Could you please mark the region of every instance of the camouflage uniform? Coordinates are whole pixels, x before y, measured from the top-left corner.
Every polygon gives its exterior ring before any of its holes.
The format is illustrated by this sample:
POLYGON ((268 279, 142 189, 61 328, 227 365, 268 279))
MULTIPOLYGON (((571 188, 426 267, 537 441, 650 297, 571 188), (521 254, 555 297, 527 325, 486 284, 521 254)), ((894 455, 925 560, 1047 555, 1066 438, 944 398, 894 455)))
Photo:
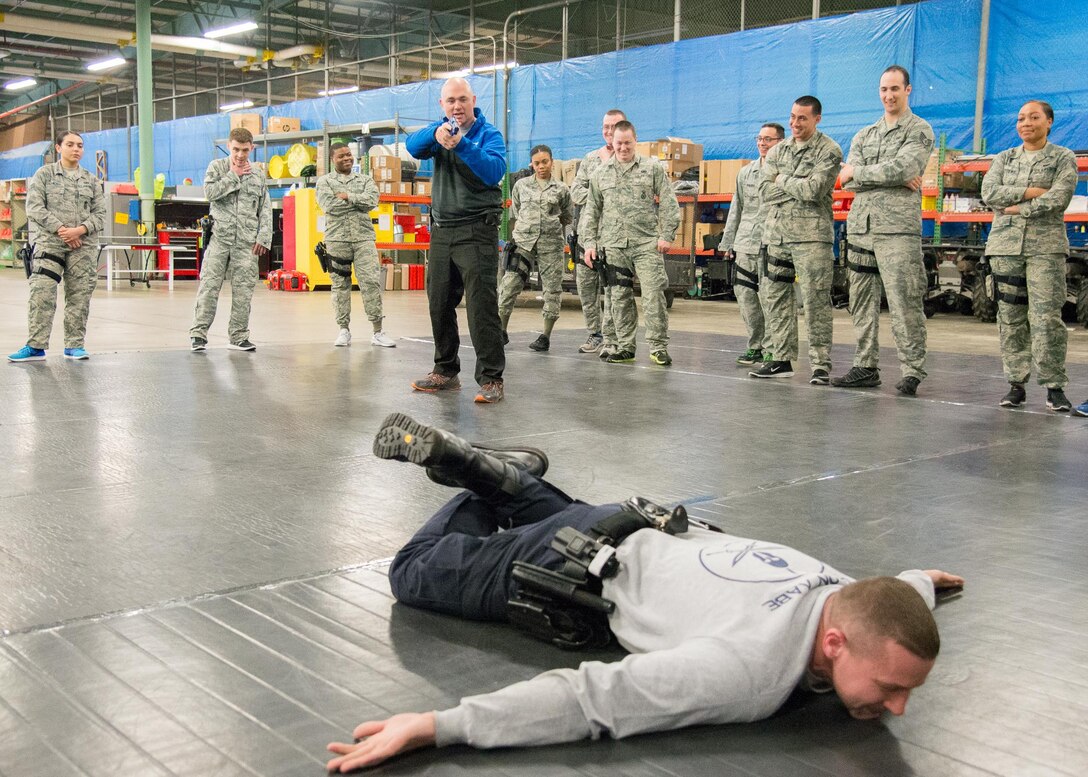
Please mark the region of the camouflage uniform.
POLYGON ((228 333, 230 342, 237 344, 249 339, 249 318, 252 296, 259 274, 259 259, 252 251, 254 244, 270 247, 272 233, 270 200, 265 183, 265 172, 262 165, 252 162, 252 173, 240 177, 231 170, 229 157, 210 162, 205 175, 204 188, 214 222, 212 238, 203 255, 193 323, 189 336, 207 339, 207 331, 215 317, 219 293, 229 270, 231 276, 232 302, 228 333))
POLYGON ((878 334, 882 284, 886 295, 902 376, 925 379, 926 329, 923 301, 927 284, 921 249, 921 191, 908 188, 905 184, 923 173, 935 143, 931 125, 907 110, 889 128, 884 118, 855 134, 847 160, 856 169, 846 188, 856 192, 847 220, 848 255, 850 266, 850 308, 858 340, 853 366, 877 369, 879 360, 878 334))
POLYGON ((342 174, 335 171, 319 178, 316 188, 316 200, 325 213, 324 242, 330 258, 331 293, 337 325, 342 329, 349 329, 351 309, 352 266, 358 281, 366 315, 376 331, 380 331, 383 314, 380 283, 380 264, 375 242, 375 233, 370 214, 378 205, 379 191, 376 183, 371 176, 353 172, 342 174), (344 200, 335 195, 342 192, 348 194, 349 200, 344 200))
POLYGON ((499 313, 504 322, 508 320, 516 299, 527 281, 532 260, 536 261, 543 291, 543 319, 554 320, 559 318, 562 287, 562 275, 565 262, 563 229, 572 222, 572 205, 569 189, 563 182, 552 179, 542 183, 534 176, 518 180, 512 191, 511 217, 516 220, 512 236, 517 249, 518 269, 507 269, 502 279, 499 295, 499 313))
POLYGON ((738 173, 735 193, 733 197, 720 246, 720 251, 734 251, 737 276, 733 287, 743 321, 748 333, 748 350, 770 350, 770 343, 765 333, 765 322, 759 296, 762 277, 762 263, 760 259, 761 238, 764 215, 760 206, 759 189, 762 178, 762 160, 757 159, 738 173))
POLYGON ((64 335, 65 348, 83 348, 90 301, 97 282, 98 235, 103 231, 107 209, 101 184, 84 168, 65 172, 60 161, 39 168, 28 185, 26 208, 30 231, 35 247, 34 271, 29 280, 30 290, 28 310, 29 336, 27 346, 47 350, 55 313, 58 286, 63 278, 65 290, 64 335), (56 233, 62 227, 75 227, 83 225, 88 230, 79 248, 71 249, 56 233), (45 256, 57 257, 64 260, 64 265, 45 256))
POLYGON ((983 181, 982 194, 986 204, 994 209, 995 215, 985 250, 998 284, 998 317, 1001 351, 1005 377, 1011 383, 1025 383, 1030 376, 1032 359, 1036 363, 1038 383, 1049 388, 1063 388, 1068 381, 1065 368, 1067 332, 1061 318, 1061 311, 1066 298, 1065 258, 1069 248, 1064 216, 1078 180, 1074 153, 1068 149, 1048 142, 1045 147, 1032 155, 1021 146, 1004 151, 995 158, 983 181), (1027 187, 1041 187, 1049 190, 1045 195, 1026 201, 1022 199, 1027 187), (1013 205, 1019 205, 1020 215, 1004 215, 1003 209, 1013 205))
MULTIPOLYGON (((611 311, 598 271, 589 268, 578 256, 574 257, 576 282, 587 329, 590 335, 599 334, 604 337, 604 345, 610 348, 615 346, 615 330, 611 315, 611 311), (604 294, 603 309, 603 319, 600 298, 604 294)), ((584 235, 585 205, 589 195, 589 182, 592 175, 603 163, 597 149, 586 154, 579 165, 575 179, 570 188, 571 201, 578 209, 576 227, 576 233, 580 236, 584 235)))
POLYGON ((808 337, 811 369, 831 370, 832 314, 830 298, 834 260, 832 247, 834 236, 832 193, 842 160, 841 148, 830 138, 817 130, 807 142, 799 143, 793 136, 772 148, 764 162, 759 195, 766 214, 762 238, 767 251, 766 281, 761 288, 761 298, 774 361, 793 361, 799 356, 794 277, 799 281, 808 337))
POLYGON ((663 258, 656 245, 659 240, 672 241, 680 221, 680 211, 676 196, 663 167, 652 158, 637 155, 629 164, 622 164, 614 157, 606 162, 592 175, 584 220, 586 248, 605 248, 607 263, 617 276, 606 289, 615 328, 618 350, 636 352, 637 308, 634 300, 633 277, 637 272, 642 292, 647 342, 652 353, 666 348, 668 343, 668 316, 664 292, 668 284, 663 258))

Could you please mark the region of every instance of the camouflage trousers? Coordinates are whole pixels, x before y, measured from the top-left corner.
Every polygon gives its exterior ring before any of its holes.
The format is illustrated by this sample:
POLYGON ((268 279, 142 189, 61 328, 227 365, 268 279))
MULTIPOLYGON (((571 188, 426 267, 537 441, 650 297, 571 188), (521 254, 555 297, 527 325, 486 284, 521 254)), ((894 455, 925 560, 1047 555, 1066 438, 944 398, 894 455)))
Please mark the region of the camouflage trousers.
POLYGON ((849 257, 850 265, 850 310, 858 342, 853 362, 854 366, 877 369, 879 362, 878 332, 882 290, 887 299, 892 328, 902 375, 922 380, 927 376, 924 369, 927 333, 923 302, 926 289, 926 278, 919 235, 851 235, 849 257))
POLYGON ((598 334, 604 336, 606 344, 615 345, 615 330, 608 298, 597 271, 586 266, 583 261, 577 261, 575 267, 576 283, 587 330, 590 335, 598 334))
MULTIPOLYGON (((29 346, 43 350, 48 348, 55 314, 59 282, 36 271, 40 268, 61 276, 64 287, 65 302, 64 309, 64 348, 82 348, 84 344, 91 297, 97 283, 97 270, 96 259, 99 248, 95 245, 85 245, 68 252, 63 256, 66 266, 42 257, 41 252, 34 260, 34 272, 29 279, 30 291, 28 309, 29 346)), ((62 253, 53 247, 44 252, 56 255, 62 253)))
POLYGON ((228 328, 228 336, 231 343, 238 343, 250 339, 249 320, 252 297, 259 273, 258 257, 252 253, 252 244, 227 246, 217 243, 214 235, 202 259, 193 325, 190 330, 190 337, 207 338, 208 330, 215 318, 220 291, 229 271, 231 282, 231 312, 228 328))
MULTIPOLYGON (((329 255, 352 264, 363 301, 365 314, 374 327, 374 331, 380 331, 383 315, 380 278, 380 260, 373 240, 354 242, 329 241, 326 245, 329 255)), ((337 326, 343 329, 350 328, 352 279, 335 273, 330 273, 331 283, 331 294, 337 326)))
POLYGON ((1035 364, 1038 383, 1049 388, 1063 388, 1068 382, 1065 366, 1067 345, 1067 330, 1060 316, 1067 292, 1065 254, 1030 254, 1018 256, 990 256, 990 264, 994 275, 998 277, 998 325, 1004 374, 1009 383, 1026 383, 1030 376, 1033 360, 1035 364))
POLYGON ((761 285, 761 298, 771 352, 775 361, 795 361, 798 357, 799 345, 794 276, 799 284, 807 332, 810 368, 831 371, 832 315, 830 296, 834 261, 831 243, 806 242, 769 246, 764 280, 761 285))
POLYGON ((532 265, 535 260, 541 283, 543 300, 543 317, 546 321, 559 319, 561 303, 563 266, 566 260, 561 243, 538 242, 528 253, 517 250, 518 270, 507 269, 502 278, 499 291, 499 308, 500 318, 504 321, 508 321, 517 298, 527 282, 532 265))
POLYGON ((733 287, 742 319, 748 334, 747 349, 752 350, 770 350, 770 343, 766 335, 765 320, 759 293, 760 288, 764 283, 762 263, 760 255, 736 251, 737 278, 733 287))
POLYGON ((616 347, 622 351, 636 352, 635 338, 637 333, 638 313, 634 297, 633 275, 637 274, 640 283, 647 343, 652 353, 668 346, 668 314, 664 292, 668 284, 662 255, 654 249, 606 248, 607 263, 616 275, 616 281, 606 287, 606 307, 610 306, 615 333, 616 347))

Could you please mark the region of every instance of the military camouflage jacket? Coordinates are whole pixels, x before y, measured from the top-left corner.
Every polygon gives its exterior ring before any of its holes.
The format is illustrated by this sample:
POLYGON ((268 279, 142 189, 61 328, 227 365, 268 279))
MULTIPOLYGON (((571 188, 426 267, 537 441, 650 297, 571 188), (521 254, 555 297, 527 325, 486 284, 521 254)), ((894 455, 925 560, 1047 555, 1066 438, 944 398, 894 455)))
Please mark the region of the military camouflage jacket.
POLYGON ((1063 214, 1070 202, 1078 180, 1075 156, 1070 149, 1049 143, 1029 160, 1022 145, 1005 151, 997 155, 983 179, 982 196, 987 205, 996 211, 986 247, 986 255, 1007 255, 1068 253, 1069 244, 1063 214), (1049 190, 1045 195, 1026 201, 1022 200, 1027 187, 1041 187, 1049 190), (1005 215, 1002 210, 1013 205, 1019 205, 1020 215, 1005 215))
POLYGON ((577 219, 576 230, 581 235, 584 231, 583 224, 585 211, 585 207, 589 194, 589 182, 592 175, 600 166, 604 164, 599 155, 599 149, 595 149, 586 154, 580 162, 575 178, 570 188, 571 199, 577 210, 575 215, 577 219))
POLYGON ((654 158, 636 155, 630 164, 624 165, 615 157, 602 164, 591 176, 589 193, 583 218, 584 234, 580 235, 586 247, 627 248, 656 248, 657 240, 672 242, 680 222, 680 209, 675 193, 664 169, 654 158))
POLYGON ((837 143, 817 130, 806 143, 800 144, 792 137, 776 145, 768 154, 763 165, 763 176, 760 186, 761 203, 765 213, 762 240, 765 245, 806 242, 832 243, 834 239, 832 204, 832 191, 841 166, 842 152, 837 143))
POLYGON ((562 244, 564 226, 572 222, 572 204, 569 188, 562 182, 551 178, 542 188, 534 175, 519 180, 515 183, 512 194, 510 215, 515 221, 512 237, 518 247, 527 251, 533 249, 540 240, 553 244, 562 244))
POLYGON ((326 215, 324 237, 325 242, 351 242, 374 241, 375 234, 370 212, 377 207, 379 200, 379 190, 372 176, 353 172, 341 174, 335 171, 319 178, 316 188, 316 200, 326 215), (335 195, 345 193, 350 197, 346 201, 335 195))
POLYGON ((266 174, 263 165, 251 162, 252 173, 240 177, 231 170, 229 157, 211 161, 206 172, 204 182, 205 195, 210 205, 210 213, 214 221, 212 238, 221 245, 248 246, 258 243, 263 246, 270 247, 272 234, 272 212, 271 203, 265 183, 266 174))
POLYGON ((852 140, 847 162, 855 167, 854 176, 844 187, 857 193, 848 213, 847 228, 851 234, 909 234, 917 237, 921 232, 921 190, 912 190, 904 185, 924 172, 934 145, 934 135, 930 124, 907 110, 891 128, 883 117, 876 123, 859 131, 852 140))
POLYGON ((98 237, 104 228, 107 209, 101 184, 85 169, 80 167, 75 175, 66 175, 60 161, 41 167, 34 175, 28 185, 26 209, 30 230, 38 252, 51 250, 65 252, 71 250, 56 233, 62 227, 86 226, 87 235, 81 239, 84 245, 97 245, 98 237))
POLYGON ((726 251, 732 250, 757 255, 761 246, 761 238, 764 215, 760 203, 759 190, 762 179, 762 159, 757 159, 741 169, 737 176, 736 189, 730 205, 729 212, 719 250, 726 251))

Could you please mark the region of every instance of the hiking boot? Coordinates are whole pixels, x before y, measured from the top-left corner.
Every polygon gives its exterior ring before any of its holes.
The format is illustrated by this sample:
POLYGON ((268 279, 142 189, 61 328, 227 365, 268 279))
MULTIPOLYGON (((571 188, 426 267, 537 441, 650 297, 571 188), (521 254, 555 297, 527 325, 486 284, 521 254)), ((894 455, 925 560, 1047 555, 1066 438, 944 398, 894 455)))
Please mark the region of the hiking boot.
POLYGON ((247 339, 237 343, 230 343, 228 346, 229 349, 251 352, 256 350, 256 345, 247 339))
POLYGON ((830 386, 840 387, 857 388, 877 387, 881 385, 881 381, 878 368, 869 368, 854 366, 843 376, 830 379, 830 386))
POLYGON ((413 381, 411 385, 414 390, 429 393, 435 393, 440 391, 453 390, 459 390, 461 386, 458 376, 452 376, 448 377, 434 372, 428 374, 425 378, 413 381))
POLYGON ((609 355, 605 360, 606 362, 611 364, 620 363, 630 363, 635 361, 635 353, 631 351, 619 350, 609 355))
POLYGON ((377 458, 409 462, 427 468, 428 477, 440 484, 469 489, 485 499, 503 499, 517 494, 521 490, 520 471, 540 476, 547 470, 548 460, 545 454, 537 449, 525 447, 507 447, 500 450, 477 446, 447 431, 424 425, 401 413, 393 413, 384 420, 374 440, 373 451, 377 458))
POLYGON ((197 352, 200 351, 205 351, 207 348, 207 339, 200 337, 191 337, 191 351, 197 352))
POLYGON ((1010 408, 1017 408, 1022 406, 1026 399, 1026 392, 1022 383, 1011 383, 1009 391, 999 402, 999 406, 1010 408))
POLYGON ((477 403, 496 403, 502 401, 504 397, 504 383, 501 381, 492 381, 483 384, 480 388, 474 400, 477 403))
POLYGON ((383 331, 380 330, 373 333, 371 340, 371 344, 379 347, 390 348, 396 347, 396 342, 383 331))
POLYGON ((63 353, 65 358, 73 360, 85 360, 89 359, 89 354, 83 347, 78 347, 76 348, 65 348, 63 353))
POLYGON ((749 366, 762 363, 764 360, 764 352, 760 349, 749 349, 735 360, 738 366, 749 366))
POLYGON ((587 339, 585 343, 581 345, 578 349, 580 353, 595 353, 600 349, 603 343, 603 336, 599 334, 591 334, 587 339))
POLYGON ((907 396, 916 396, 917 390, 920 383, 920 379, 914 376, 906 376, 899 382, 895 386, 898 392, 907 396))
POLYGON ((794 376, 791 361, 765 361, 758 369, 748 372, 749 376, 757 378, 786 378, 794 376))
POLYGON ((550 338, 542 333, 540 336, 529 345, 529 349, 539 352, 544 352, 550 350, 550 338))
POLYGON ((1072 408, 1071 402, 1066 396, 1062 388, 1047 388, 1046 408, 1054 412, 1069 412, 1072 408))
POLYGON ((47 352, 43 349, 39 349, 26 345, 18 351, 7 356, 8 361, 16 363, 45 360, 47 352))
POLYGON ((661 366, 668 366, 672 364, 672 360, 666 349, 663 349, 651 352, 650 356, 650 360, 654 363, 661 366))
POLYGON ((828 385, 830 380, 829 373, 826 369, 820 368, 816 368, 812 372, 809 383, 813 385, 820 385, 824 386, 828 385))

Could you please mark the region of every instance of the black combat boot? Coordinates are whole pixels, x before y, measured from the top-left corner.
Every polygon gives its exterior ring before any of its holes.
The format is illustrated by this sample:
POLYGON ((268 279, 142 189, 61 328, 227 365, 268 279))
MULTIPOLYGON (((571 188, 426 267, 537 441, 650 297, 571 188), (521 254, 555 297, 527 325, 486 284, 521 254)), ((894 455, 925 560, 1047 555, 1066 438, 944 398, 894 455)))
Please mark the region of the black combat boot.
POLYGON ((539 477, 547 471, 549 461, 543 451, 529 447, 495 447, 473 444, 447 431, 422 424, 401 413, 393 413, 384 420, 375 438, 373 450, 377 457, 413 463, 427 468, 428 477, 439 484, 468 489, 486 499, 516 495, 521 489, 519 472, 524 471, 539 477))

